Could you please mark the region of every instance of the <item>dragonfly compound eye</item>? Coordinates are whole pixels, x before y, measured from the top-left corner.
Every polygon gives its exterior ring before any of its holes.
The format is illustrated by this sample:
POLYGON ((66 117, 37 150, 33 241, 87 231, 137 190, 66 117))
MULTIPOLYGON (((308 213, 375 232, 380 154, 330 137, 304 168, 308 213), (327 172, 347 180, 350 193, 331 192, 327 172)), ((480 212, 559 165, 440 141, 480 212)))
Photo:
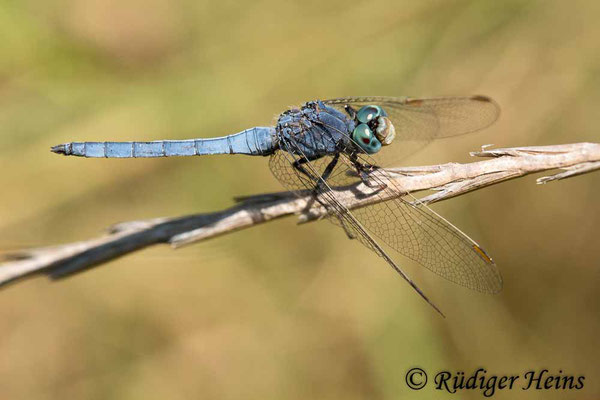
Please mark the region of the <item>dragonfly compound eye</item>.
POLYGON ((365 124, 370 122, 381 116, 387 116, 387 114, 380 106, 374 105, 368 105, 362 107, 357 113, 357 118, 359 122, 365 124))
POLYGON ((371 154, 377 153, 381 149, 381 144, 375 136, 367 124, 360 124, 353 130, 352 138, 356 144, 362 148, 366 153, 371 154))
POLYGON ((377 126, 375 130, 375 135, 380 142, 384 146, 391 144, 395 137, 395 129, 390 119, 384 116, 382 116, 377 118, 377 126))

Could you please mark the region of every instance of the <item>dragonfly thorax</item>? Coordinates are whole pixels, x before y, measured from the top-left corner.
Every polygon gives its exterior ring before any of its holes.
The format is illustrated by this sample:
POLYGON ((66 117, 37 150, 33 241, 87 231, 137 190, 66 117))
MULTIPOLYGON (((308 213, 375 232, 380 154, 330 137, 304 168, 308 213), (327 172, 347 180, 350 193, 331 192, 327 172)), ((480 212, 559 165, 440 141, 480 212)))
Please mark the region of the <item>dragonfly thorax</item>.
POLYGON ((354 148, 352 143, 351 136, 356 126, 354 121, 342 112, 326 105, 320 101, 308 102, 299 109, 290 109, 281 114, 277 122, 276 130, 279 148, 283 150, 303 157, 307 159, 316 159, 326 155, 349 151, 354 148))

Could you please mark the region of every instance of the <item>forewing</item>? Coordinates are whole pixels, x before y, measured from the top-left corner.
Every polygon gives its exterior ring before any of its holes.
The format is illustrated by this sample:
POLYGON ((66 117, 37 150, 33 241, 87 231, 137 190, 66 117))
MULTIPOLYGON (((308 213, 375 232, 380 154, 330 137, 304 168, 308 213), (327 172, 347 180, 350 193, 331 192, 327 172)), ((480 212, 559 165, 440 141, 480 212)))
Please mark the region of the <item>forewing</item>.
POLYGON ((357 109, 365 105, 373 104, 381 106, 388 114, 394 125, 396 133, 396 138, 392 144, 383 148, 379 159, 382 166, 396 166, 400 160, 415 152, 434 139, 459 135, 477 131, 486 128, 496 121, 500 113, 499 106, 490 98, 483 96, 473 96, 469 97, 445 97, 420 99, 403 97, 355 97, 332 99, 323 102, 344 111, 344 106, 349 105, 357 109))

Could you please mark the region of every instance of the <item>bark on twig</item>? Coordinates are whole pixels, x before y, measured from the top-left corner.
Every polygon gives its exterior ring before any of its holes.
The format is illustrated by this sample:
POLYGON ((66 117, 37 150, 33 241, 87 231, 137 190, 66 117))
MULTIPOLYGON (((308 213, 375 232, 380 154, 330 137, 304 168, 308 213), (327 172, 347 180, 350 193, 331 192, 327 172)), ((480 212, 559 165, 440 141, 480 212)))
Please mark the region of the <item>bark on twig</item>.
MULTIPOLYGON (((311 200, 310 192, 300 198, 289 192, 249 196, 231 208, 213 213, 121 223, 110 228, 106 235, 95 239, 51 247, 32 249, 10 255, 7 261, 0 265, 0 286, 34 274, 45 274, 55 279, 73 274, 152 245, 163 243, 178 247, 246 228, 296 213, 302 223, 319 219, 326 211, 321 207, 314 207, 307 210, 307 204, 319 204, 311 200)), ((490 149, 484 146, 481 151, 471 153, 472 156, 492 158, 487 160, 464 164, 452 163, 420 167, 394 168, 387 169, 386 179, 393 179, 395 186, 413 194, 425 190, 433 190, 437 192, 418 200, 424 203, 433 203, 511 179, 538 172, 560 169, 565 171, 537 179, 537 183, 541 184, 590 172, 600 169, 600 144, 590 143, 578 143, 562 145, 490 149)), ((349 209, 360 207, 371 201, 368 197, 357 198, 355 194, 359 185, 338 190, 338 196, 349 209)))

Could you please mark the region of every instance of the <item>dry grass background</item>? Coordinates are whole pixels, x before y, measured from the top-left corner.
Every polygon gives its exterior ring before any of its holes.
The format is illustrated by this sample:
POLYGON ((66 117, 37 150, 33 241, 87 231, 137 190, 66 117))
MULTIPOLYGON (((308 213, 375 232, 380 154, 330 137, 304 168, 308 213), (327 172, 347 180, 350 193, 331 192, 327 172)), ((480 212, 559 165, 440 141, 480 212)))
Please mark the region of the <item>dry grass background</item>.
MULTIPOLYGON (((504 109, 500 122, 484 132, 432 145, 403 164, 467 161, 467 152, 489 142, 501 146, 554 144, 598 140, 600 93, 600 4, 592 1, 392 1, 202 2, 187 0, 55 0, 50 2, 3 0, 0 4, 0 246, 4 250, 84 239, 117 221, 217 210, 230 205, 234 196, 280 190, 264 159, 221 156, 203 159, 109 160, 66 159, 49 153, 49 146, 71 140, 143 140, 216 136, 267 123, 288 106, 310 99, 354 95, 408 95, 485 94, 494 97, 504 109)), ((166 247, 147 250, 57 284, 36 278, 0 292, 0 395, 6 399, 187 399, 191 398, 248 399, 378 399, 450 397, 430 388, 411 393, 404 383, 404 371, 417 364, 429 371, 486 368, 494 374, 516 374, 543 368, 586 376, 585 389, 577 392, 501 392, 495 398, 596 398, 600 397, 599 328, 599 173, 539 187, 530 177, 486 189, 433 207, 482 243, 497 261, 506 282, 501 295, 485 296, 453 285, 406 261, 406 268, 449 316, 443 321, 380 260, 326 222, 297 227, 289 218, 174 252, 166 247)), ((480 398, 480 392, 464 392, 459 398, 480 398)))

